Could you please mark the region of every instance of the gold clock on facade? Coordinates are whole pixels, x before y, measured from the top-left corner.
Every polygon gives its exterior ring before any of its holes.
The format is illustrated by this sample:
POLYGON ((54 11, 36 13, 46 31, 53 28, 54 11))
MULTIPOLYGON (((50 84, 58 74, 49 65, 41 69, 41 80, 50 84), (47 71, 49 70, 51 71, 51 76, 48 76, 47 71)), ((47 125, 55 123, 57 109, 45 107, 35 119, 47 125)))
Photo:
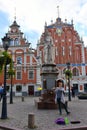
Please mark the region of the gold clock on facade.
POLYGON ((56 32, 59 36, 62 34, 62 28, 61 27, 57 27, 56 32))

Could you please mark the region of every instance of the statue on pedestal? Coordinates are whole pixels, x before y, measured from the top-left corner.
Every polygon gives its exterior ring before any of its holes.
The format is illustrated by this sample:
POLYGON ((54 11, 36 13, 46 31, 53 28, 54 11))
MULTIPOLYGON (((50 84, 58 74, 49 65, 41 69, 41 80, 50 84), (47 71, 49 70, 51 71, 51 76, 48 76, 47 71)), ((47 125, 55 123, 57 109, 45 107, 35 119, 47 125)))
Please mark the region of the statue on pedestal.
POLYGON ((49 32, 46 32, 45 39, 44 52, 44 63, 49 64, 55 63, 54 62, 54 50, 53 41, 52 37, 51 37, 49 32))
POLYGON ((56 109, 57 107, 57 105, 55 103, 55 94, 53 88, 54 86, 55 88, 55 80, 57 79, 58 73, 57 69, 56 68, 56 64, 54 63, 55 53, 54 48, 55 50, 55 45, 53 44, 53 40, 51 36, 49 30, 48 32, 47 28, 45 28, 44 43, 44 47, 43 51, 44 53, 43 52, 44 58, 44 64, 42 64, 41 81, 42 79, 42 88, 41 99, 40 97, 39 102, 37 102, 38 109, 56 109))

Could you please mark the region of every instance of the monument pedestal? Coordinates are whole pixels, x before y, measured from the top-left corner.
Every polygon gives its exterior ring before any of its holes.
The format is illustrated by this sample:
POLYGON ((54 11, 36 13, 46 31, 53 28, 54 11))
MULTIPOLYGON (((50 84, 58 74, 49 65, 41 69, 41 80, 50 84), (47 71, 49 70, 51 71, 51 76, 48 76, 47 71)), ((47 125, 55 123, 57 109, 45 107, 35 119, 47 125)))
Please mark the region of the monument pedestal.
POLYGON ((57 109, 57 104, 55 104, 55 94, 53 90, 46 90, 41 96, 37 102, 35 99, 35 104, 38 109, 57 109))
POLYGON ((42 71, 41 75, 42 85, 43 90, 42 90, 43 92, 43 94, 46 89, 49 90, 53 89, 56 85, 56 81, 58 77, 58 71, 56 67, 56 64, 51 63, 47 64, 49 63, 45 64, 43 64, 42 67, 42 71))
POLYGON ((39 101, 35 101, 35 103, 38 109, 57 109, 57 104, 55 104, 55 93, 53 89, 56 85, 57 75, 58 77, 58 72, 56 68, 56 65, 54 64, 43 64, 42 67, 41 80, 42 78, 42 93, 40 99, 39 97, 39 101))

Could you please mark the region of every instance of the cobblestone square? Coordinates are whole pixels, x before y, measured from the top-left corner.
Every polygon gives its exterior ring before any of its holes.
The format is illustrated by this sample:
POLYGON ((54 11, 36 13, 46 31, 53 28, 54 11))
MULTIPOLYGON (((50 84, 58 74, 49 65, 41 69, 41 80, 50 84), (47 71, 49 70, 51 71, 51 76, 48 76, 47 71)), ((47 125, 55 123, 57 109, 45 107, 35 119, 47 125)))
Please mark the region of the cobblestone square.
MULTIPOLYGON (((65 111, 63 109, 63 111, 61 116, 58 114, 58 110, 40 110, 35 107, 35 105, 34 100, 40 98, 38 97, 26 97, 24 98, 24 102, 22 102, 21 97, 14 97, 13 102, 13 104, 10 104, 9 101, 9 97, 7 97, 7 111, 8 119, 3 120, 1 118, 0 120, 0 124, 1 124, 18 128, 25 130, 29 130, 28 125, 28 114, 32 112, 33 113, 35 114, 35 123, 36 127, 35 130, 56 130, 64 128, 82 126, 86 126, 87 122, 87 100, 79 100, 76 96, 74 99, 73 97, 71 102, 68 102, 68 106, 70 113, 71 111, 70 115, 67 116, 65 111), (78 120, 82 122, 79 124, 73 124, 69 123, 68 125, 59 125, 55 124, 55 121, 58 117, 68 117, 69 121, 74 121, 78 120)), ((0 113, 1 115, 2 104, 0 101, 0 113)), ((68 99, 68 97, 65 98, 68 99)))

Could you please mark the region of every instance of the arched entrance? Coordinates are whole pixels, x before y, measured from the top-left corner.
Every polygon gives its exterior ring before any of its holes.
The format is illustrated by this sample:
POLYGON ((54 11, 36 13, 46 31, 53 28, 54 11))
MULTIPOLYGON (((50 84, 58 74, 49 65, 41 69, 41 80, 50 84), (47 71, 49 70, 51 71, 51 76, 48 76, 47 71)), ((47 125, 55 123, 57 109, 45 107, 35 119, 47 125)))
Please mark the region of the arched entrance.
POLYGON ((30 95, 34 95, 34 85, 29 85, 28 88, 28 94, 30 95))
POLYGON ((87 83, 85 84, 84 85, 84 92, 87 92, 87 83))
POLYGON ((79 94, 78 93, 78 84, 73 84, 73 88, 75 92, 75 95, 79 94))

